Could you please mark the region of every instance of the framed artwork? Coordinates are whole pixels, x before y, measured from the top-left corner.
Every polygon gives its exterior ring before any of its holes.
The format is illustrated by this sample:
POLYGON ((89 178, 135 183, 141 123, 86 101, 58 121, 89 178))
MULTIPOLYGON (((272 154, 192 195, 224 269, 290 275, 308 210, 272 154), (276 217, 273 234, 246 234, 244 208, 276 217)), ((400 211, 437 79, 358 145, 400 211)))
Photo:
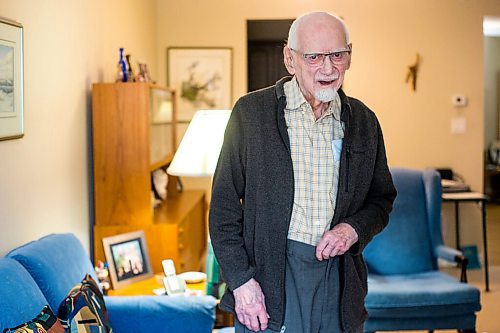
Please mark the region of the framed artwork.
POLYGON ((102 238, 105 256, 108 263, 110 280, 114 290, 118 289, 132 283, 152 277, 153 272, 151 267, 143 230, 102 238))
POLYGON ((171 88, 176 90, 177 106, 177 120, 180 122, 189 122, 196 111, 203 109, 230 109, 232 105, 232 48, 224 47, 214 48, 208 47, 204 48, 192 47, 169 47, 167 51, 167 85, 171 88))
POLYGON ((23 114, 23 28, 21 24, 3 19, 0 19, 0 140, 19 138, 24 135, 23 114))

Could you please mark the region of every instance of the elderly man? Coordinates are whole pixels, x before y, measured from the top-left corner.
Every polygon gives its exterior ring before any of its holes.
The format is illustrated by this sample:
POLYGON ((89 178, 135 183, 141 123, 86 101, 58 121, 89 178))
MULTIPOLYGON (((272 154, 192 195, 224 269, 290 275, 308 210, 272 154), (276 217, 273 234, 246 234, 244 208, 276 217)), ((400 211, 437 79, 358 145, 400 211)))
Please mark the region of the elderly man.
POLYGON ((361 332, 366 315, 364 300, 367 290, 367 270, 361 253, 369 241, 386 226, 396 193, 387 164, 382 132, 375 114, 359 101, 346 96, 341 88, 346 70, 350 67, 352 47, 345 24, 339 18, 323 12, 307 13, 296 19, 290 28, 288 42, 284 49, 284 63, 292 77, 283 78, 274 86, 251 93, 239 99, 232 112, 214 179, 210 213, 210 233, 213 247, 228 288, 221 301, 221 309, 237 314, 236 332, 256 331, 298 333, 329 332, 361 332))

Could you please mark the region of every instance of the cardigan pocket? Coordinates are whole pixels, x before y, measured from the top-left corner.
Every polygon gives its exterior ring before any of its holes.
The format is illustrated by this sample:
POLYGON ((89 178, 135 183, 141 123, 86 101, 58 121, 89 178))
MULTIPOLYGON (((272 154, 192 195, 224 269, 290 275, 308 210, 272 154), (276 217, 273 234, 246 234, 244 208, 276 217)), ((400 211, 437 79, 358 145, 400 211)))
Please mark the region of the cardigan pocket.
POLYGON ((353 180, 353 182, 358 178, 357 175, 360 168, 364 167, 365 159, 365 148, 357 145, 348 145, 344 148, 346 148, 346 171, 345 192, 349 192, 349 188, 352 187, 350 180, 353 180), (356 176, 357 177, 351 177, 356 176))

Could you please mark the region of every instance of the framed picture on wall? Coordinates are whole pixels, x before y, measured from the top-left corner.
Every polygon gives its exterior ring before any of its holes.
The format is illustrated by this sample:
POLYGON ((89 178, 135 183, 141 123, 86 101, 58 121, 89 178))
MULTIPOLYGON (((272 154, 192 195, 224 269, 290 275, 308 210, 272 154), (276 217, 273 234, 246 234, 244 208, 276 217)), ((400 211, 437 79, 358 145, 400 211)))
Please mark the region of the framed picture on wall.
POLYGON ((177 118, 178 122, 189 122, 196 111, 203 109, 229 109, 232 105, 232 48, 226 47, 171 47, 167 49, 167 85, 171 88, 176 90, 177 106, 178 113, 177 118))
POLYGON ((0 19, 0 140, 19 138, 24 135, 23 116, 23 28, 21 24, 3 19, 0 19))
POLYGON ((142 230, 108 237, 102 239, 106 259, 109 269, 109 274, 113 289, 118 289, 135 282, 149 278, 153 276, 153 272, 150 263, 144 232, 142 230))

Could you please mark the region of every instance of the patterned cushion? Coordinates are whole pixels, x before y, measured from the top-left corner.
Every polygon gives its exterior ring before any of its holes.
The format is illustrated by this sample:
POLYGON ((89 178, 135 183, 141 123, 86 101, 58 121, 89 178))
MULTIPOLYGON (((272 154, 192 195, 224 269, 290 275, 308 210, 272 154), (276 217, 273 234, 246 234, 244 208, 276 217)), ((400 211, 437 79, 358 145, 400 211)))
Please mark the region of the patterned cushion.
POLYGON ((103 296, 95 280, 88 274, 84 278, 81 283, 72 288, 68 295, 59 306, 58 315, 64 328, 66 333, 111 333, 112 331, 109 320, 108 315, 103 296))
POLYGON ((8 328, 4 329, 3 333, 64 333, 65 331, 63 327, 57 318, 50 309, 50 308, 47 304, 38 315, 33 319, 25 323, 14 328, 8 328))

